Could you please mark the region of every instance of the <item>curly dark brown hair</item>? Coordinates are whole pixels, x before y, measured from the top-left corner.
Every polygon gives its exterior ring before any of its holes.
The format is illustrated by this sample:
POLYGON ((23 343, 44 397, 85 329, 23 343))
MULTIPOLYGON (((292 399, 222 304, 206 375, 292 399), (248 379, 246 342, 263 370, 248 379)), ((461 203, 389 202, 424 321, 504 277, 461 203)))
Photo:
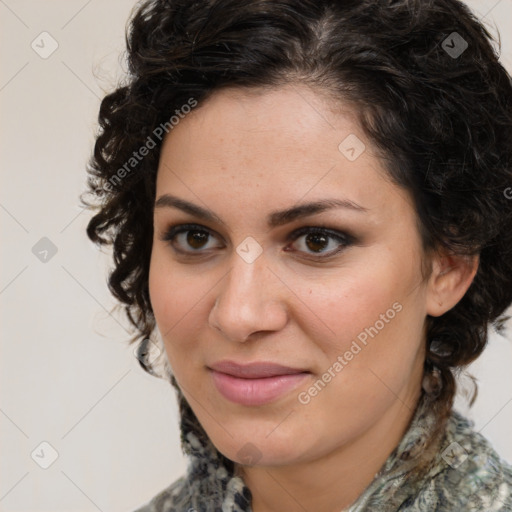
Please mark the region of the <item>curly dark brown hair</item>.
MULTIPOLYGON (((110 291, 121 302, 136 333, 132 341, 149 338, 156 326, 148 291, 149 262, 152 247, 155 183, 162 138, 162 127, 169 131, 169 118, 193 98, 200 105, 221 87, 275 88, 288 83, 304 83, 354 107, 364 131, 378 149, 392 181, 412 194, 425 253, 442 248, 457 254, 480 255, 479 267, 473 282, 458 304, 440 317, 427 317, 427 339, 426 376, 438 372, 442 385, 431 401, 439 416, 438 429, 432 436, 432 444, 440 435, 453 405, 456 372, 479 356, 487 343, 489 325, 502 331, 505 311, 512 301, 512 201, 506 192, 512 183, 512 79, 499 62, 499 44, 464 4, 457 0, 171 0, 146 0, 135 7, 127 32, 127 55, 129 71, 126 81, 102 100, 99 115, 100 128, 88 169, 88 191, 94 200, 83 202, 97 211, 88 224, 87 235, 97 244, 112 244, 114 265, 108 279, 110 291), (153 146, 142 159, 139 154, 151 138, 153 146)), ((189 407, 181 396, 180 407, 189 407)))

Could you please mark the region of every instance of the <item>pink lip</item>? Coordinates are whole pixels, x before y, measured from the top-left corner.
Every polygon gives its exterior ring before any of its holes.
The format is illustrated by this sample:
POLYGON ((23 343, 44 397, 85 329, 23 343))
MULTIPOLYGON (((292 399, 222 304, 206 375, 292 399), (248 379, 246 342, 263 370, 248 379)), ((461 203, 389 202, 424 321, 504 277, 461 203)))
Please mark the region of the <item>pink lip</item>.
POLYGON ((222 361, 211 366, 213 382, 219 392, 227 399, 237 404, 253 406, 262 405, 276 399, 280 396, 298 386, 301 381, 311 373, 306 370, 298 369, 267 362, 252 363, 247 365, 240 365, 231 361, 222 361))
POLYGON ((245 364, 240 364, 233 361, 225 360, 208 366, 210 369, 236 377, 248 379, 255 379, 260 378, 294 374, 307 372, 306 369, 293 368, 270 362, 256 362, 245 364))

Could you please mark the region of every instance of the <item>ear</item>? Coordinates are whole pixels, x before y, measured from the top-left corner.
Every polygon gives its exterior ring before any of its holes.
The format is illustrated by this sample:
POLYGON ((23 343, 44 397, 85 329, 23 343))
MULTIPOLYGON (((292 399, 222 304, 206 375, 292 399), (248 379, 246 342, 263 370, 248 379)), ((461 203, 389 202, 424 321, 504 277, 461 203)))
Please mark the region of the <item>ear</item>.
POLYGON ((433 256, 432 267, 432 273, 429 278, 426 302, 426 308, 427 312, 430 316, 437 317, 442 315, 454 307, 462 298, 471 284, 478 269, 479 261, 479 255, 469 256, 465 256, 455 255, 446 251, 442 250, 433 256))

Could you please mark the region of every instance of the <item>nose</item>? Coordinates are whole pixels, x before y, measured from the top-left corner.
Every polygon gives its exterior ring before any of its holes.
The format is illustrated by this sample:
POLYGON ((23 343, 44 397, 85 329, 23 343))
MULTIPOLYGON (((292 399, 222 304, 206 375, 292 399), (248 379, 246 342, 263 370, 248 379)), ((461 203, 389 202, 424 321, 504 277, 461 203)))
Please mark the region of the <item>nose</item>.
POLYGON ((243 342, 247 340, 256 333, 272 331, 277 331, 284 328, 288 320, 288 314, 286 306, 286 287, 273 270, 269 266, 264 253, 259 256, 254 262, 248 263, 234 252, 231 269, 215 289, 218 295, 209 316, 210 325, 222 332, 225 338, 232 341, 243 342))

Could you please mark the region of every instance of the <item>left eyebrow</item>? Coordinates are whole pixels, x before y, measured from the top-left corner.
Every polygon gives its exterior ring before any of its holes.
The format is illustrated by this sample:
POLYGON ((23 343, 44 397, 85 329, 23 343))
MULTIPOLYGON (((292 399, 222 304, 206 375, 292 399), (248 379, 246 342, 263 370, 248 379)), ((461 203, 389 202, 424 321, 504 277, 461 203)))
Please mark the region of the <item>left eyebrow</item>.
MULTIPOLYGON (((267 222, 268 226, 272 228, 290 223, 298 219, 320 213, 335 208, 343 208, 362 213, 368 212, 368 209, 348 199, 325 199, 317 201, 303 204, 283 210, 273 212, 268 215, 267 222)), ((196 205, 185 200, 169 194, 164 194, 155 201, 155 208, 169 207, 179 209, 196 217, 207 221, 225 224, 223 220, 213 212, 200 206, 196 205)))

